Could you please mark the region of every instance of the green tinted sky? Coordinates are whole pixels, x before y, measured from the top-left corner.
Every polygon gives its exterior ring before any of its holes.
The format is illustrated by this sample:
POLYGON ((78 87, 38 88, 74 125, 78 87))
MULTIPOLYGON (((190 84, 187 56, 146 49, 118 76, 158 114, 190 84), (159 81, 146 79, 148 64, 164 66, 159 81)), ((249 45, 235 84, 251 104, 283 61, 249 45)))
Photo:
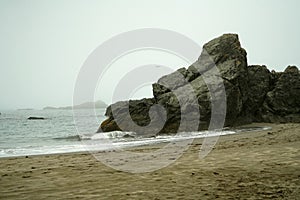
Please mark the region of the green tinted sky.
MULTIPOLYGON (((40 108, 48 105, 59 106, 72 104, 72 98, 75 80, 81 66, 89 54, 100 44, 111 37, 126 31, 141 28, 156 28, 169 29, 186 35, 201 45, 211 39, 224 33, 231 32, 238 33, 243 47, 248 51, 248 64, 266 64, 270 69, 283 70, 288 65, 300 65, 299 52, 300 52, 299 41, 300 29, 299 22, 300 16, 299 12, 300 4, 297 0, 278 1, 274 0, 250 0, 246 1, 238 0, 185 1, 165 0, 151 0, 147 1, 139 0, 130 0, 84 1, 72 0, 68 1, 60 0, 0 0, 0 90, 1 94, 0 109, 20 108, 29 107, 40 108)), ((100 97, 108 103, 109 95, 104 92, 100 97)))

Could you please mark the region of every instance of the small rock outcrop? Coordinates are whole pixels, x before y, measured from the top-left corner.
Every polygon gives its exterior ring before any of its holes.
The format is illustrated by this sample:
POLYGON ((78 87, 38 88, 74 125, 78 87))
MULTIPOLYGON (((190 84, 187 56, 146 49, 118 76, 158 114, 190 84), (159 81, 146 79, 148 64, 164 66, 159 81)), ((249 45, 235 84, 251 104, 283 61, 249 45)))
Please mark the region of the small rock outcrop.
POLYGON ((118 102, 108 107, 105 114, 108 118, 100 125, 98 132, 104 131, 104 132, 117 130, 141 132, 141 134, 150 135, 160 133, 175 133, 179 131, 194 131, 207 128, 210 123, 212 115, 212 101, 216 101, 215 105, 217 112, 213 115, 221 118, 225 117, 224 126, 233 126, 255 122, 300 122, 300 74, 298 68, 294 66, 288 66, 284 72, 269 71, 266 66, 254 65, 248 66, 247 59, 247 53, 241 46, 238 35, 234 34, 225 34, 207 43, 203 46, 203 50, 197 61, 187 68, 181 68, 171 74, 161 77, 157 82, 153 84, 153 98, 118 102), (222 109, 225 105, 226 111, 224 116, 217 111, 222 109), (222 96, 225 96, 225 101, 220 101, 222 96), (188 124, 181 124, 182 121, 188 121, 188 124), (218 73, 213 73, 216 68, 218 73), (226 94, 222 94, 223 90, 226 94))
POLYGON ((45 120, 45 118, 43 117, 29 117, 26 119, 31 120, 45 120))

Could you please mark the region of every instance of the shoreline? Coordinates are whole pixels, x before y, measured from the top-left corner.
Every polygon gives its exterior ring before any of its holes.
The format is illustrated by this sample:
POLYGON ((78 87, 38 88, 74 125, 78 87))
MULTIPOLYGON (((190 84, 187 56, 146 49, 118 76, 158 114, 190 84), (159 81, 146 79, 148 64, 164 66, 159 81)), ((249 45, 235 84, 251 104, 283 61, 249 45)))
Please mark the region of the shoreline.
MULTIPOLYGON (((271 129, 273 128, 270 126, 264 126, 263 123, 252 123, 254 124, 249 124, 236 127, 225 127, 223 131, 232 131, 236 133, 230 133, 222 135, 216 136, 218 137, 222 137, 227 135, 242 134, 246 132, 258 132, 271 129), (244 130, 242 129, 247 128, 244 130), (248 129, 250 130, 245 130, 248 129)), ((38 156, 55 155, 65 154, 92 153, 88 150, 84 150, 78 149, 78 150, 62 152, 48 153, 28 154, 20 155, 0 156, 0 162, 1 160, 2 159, 9 158, 13 158, 38 156)), ((163 145, 167 143, 171 143, 173 141, 158 141, 154 143, 143 144, 139 144, 135 146, 128 146, 120 147, 120 149, 131 150, 129 149, 142 148, 147 148, 147 146, 159 145, 163 145)), ((215 136, 204 136, 198 135, 193 138, 192 136, 189 138, 183 138, 178 140, 188 140, 192 139, 195 140, 203 138, 212 137, 217 137, 215 136)), ((160 136, 176 136, 176 134, 164 134, 160 136)), ((81 145, 85 146, 85 143, 81 141, 81 145)), ((203 133, 208 130, 204 130, 202 131, 198 131, 203 133)), ((103 151, 109 151, 108 149, 106 150, 99 150, 100 152, 103 151)))
MULTIPOLYGON (((195 139, 182 156, 167 167, 149 173, 129 173, 115 170, 98 161, 88 152, 83 152, 30 156, 0 158, 0 198, 9 199, 59 199, 63 198, 73 199, 77 198, 88 199, 176 199, 208 199, 217 198, 226 199, 230 198, 279 199, 297 199, 300 194, 300 124, 265 124, 258 123, 250 126, 272 126, 271 130, 248 132, 221 136, 211 152, 203 159, 199 159, 199 150, 203 139, 195 139)), ((135 152, 151 151, 160 148, 162 144, 136 147, 130 149, 135 152)))

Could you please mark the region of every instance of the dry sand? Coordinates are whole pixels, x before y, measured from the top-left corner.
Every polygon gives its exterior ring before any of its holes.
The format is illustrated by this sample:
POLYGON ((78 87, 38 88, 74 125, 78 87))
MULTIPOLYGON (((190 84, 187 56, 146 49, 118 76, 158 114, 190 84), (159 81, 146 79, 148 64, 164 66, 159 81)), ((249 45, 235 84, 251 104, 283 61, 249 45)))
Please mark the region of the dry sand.
MULTIPOLYGON (((202 160, 198 158, 199 147, 201 146, 201 140, 196 140, 180 159, 169 166, 154 172, 134 174, 115 170, 106 166, 87 153, 22 157, 0 159, 0 199, 213 199, 217 198, 224 199, 300 199, 300 124, 256 124, 252 126, 271 126, 272 130, 242 133, 237 135, 222 136, 212 152, 202 160)), ((142 151, 152 149, 148 148, 137 148, 133 151, 142 151)))

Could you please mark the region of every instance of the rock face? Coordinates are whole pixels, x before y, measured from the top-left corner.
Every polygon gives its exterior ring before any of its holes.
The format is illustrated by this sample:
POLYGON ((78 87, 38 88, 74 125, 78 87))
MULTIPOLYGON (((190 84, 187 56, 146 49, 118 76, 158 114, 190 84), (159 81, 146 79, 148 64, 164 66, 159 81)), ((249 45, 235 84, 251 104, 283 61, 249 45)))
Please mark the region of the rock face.
POLYGON ((212 121, 217 119, 221 122, 224 117, 224 126, 234 126, 254 122, 300 122, 300 73, 296 66, 290 66, 283 72, 270 72, 267 67, 258 65, 248 66, 247 61, 247 53, 241 46, 238 35, 234 34, 225 34, 215 39, 214 39, 203 46, 203 50, 197 61, 187 68, 181 68, 171 74, 161 77, 157 82, 153 84, 153 98, 130 101, 118 102, 108 107, 105 114, 108 118, 100 126, 98 132, 104 131, 104 132, 117 130, 128 131, 134 131, 138 133, 148 135, 160 133, 174 133, 184 131, 194 131, 207 128, 212 121))
POLYGON ((299 123, 300 121, 300 75, 297 67, 293 66, 288 66, 284 72, 280 74, 278 78, 274 80, 275 84, 274 88, 270 88, 271 90, 266 93, 266 97, 262 107, 261 116, 262 117, 261 121, 268 122, 294 122, 299 123))

